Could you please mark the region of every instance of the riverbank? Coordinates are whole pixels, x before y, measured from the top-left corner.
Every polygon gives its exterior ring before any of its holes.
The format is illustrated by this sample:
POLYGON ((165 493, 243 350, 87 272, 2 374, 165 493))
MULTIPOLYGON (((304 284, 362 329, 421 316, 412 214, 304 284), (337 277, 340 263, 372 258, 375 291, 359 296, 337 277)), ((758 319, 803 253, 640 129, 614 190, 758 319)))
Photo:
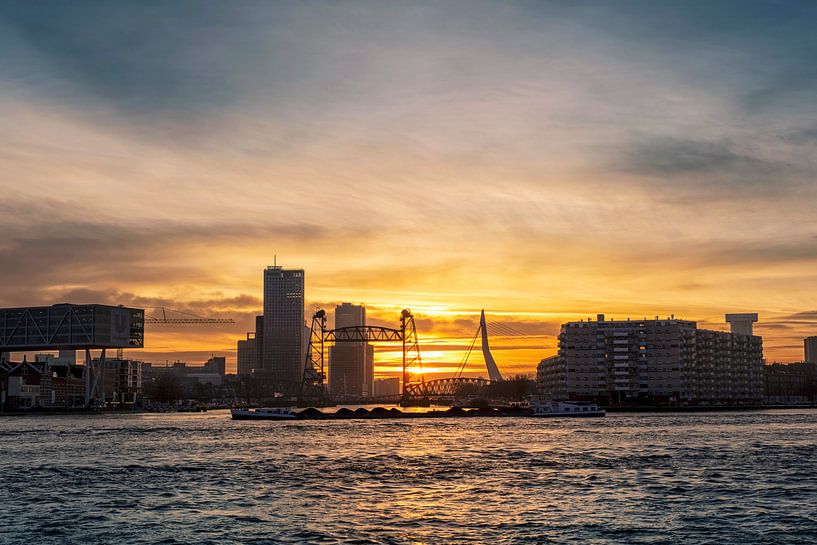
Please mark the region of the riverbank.
MULTIPOLYGON (((518 417, 532 416, 529 409, 522 407, 510 407, 500 406, 466 409, 455 407, 444 409, 432 409, 427 411, 405 410, 395 407, 389 408, 378 406, 370 409, 361 407, 354 409, 342 407, 333 412, 311 407, 295 412, 299 419, 344 419, 367 418, 436 418, 474 416, 497 416, 501 417, 514 416, 518 417)), ((740 406, 601 406, 608 413, 665 413, 670 414, 765 411, 796 409, 817 409, 815 405, 762 405, 740 406)), ((99 410, 79 408, 64 408, 42 409, 38 408, 21 411, 10 411, 0 412, 0 417, 53 416, 167 414, 205 412, 201 410, 150 410, 141 408, 122 410, 99 410)), ((209 410, 229 409, 229 407, 215 407, 209 410)))

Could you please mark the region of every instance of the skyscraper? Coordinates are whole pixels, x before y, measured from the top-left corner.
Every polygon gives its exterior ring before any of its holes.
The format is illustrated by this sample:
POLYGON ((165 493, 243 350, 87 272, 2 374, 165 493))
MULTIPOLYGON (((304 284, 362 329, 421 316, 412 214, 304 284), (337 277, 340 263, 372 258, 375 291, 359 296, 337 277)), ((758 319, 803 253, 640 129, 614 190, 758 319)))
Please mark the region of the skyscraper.
POLYGON ((811 336, 804 339, 805 361, 810 363, 817 364, 817 336, 811 336))
MULTIPOLYGON (((329 388, 332 395, 340 397, 348 396, 352 397, 367 396, 373 395, 373 361, 374 347, 365 342, 343 342, 329 348, 329 388)), ((335 308, 335 328, 366 326, 366 314, 365 307, 348 303, 343 303, 335 308)))
POLYGON ((304 345, 303 340, 304 316, 304 269, 284 269, 279 266, 268 266, 264 271, 264 292, 263 349, 262 370, 275 380, 298 382, 302 381, 304 345))

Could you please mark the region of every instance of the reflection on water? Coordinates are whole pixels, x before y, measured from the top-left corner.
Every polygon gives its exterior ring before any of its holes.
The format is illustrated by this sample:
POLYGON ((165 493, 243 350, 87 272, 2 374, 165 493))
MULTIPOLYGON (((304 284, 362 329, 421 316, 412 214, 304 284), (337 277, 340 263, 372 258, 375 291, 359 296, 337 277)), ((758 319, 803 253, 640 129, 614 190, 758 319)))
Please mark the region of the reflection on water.
POLYGON ((817 412, 801 411, 687 415, 610 415, 602 419, 467 418, 459 419, 234 422, 225 411, 202 414, 167 414, 0 418, 0 481, 5 502, 0 514, 0 543, 537 543, 570 541, 580 543, 813 543, 817 530, 817 479, 813 466, 817 448, 817 412))

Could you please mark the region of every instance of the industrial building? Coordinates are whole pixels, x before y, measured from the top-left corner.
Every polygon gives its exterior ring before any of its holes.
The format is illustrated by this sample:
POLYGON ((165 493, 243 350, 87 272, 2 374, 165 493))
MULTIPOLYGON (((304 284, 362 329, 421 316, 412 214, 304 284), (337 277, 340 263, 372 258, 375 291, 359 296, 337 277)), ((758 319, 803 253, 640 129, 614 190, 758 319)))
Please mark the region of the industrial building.
POLYGON ((8 308, 0 309, 0 353, 116 348, 144 348, 144 313, 143 309, 127 308, 122 306, 57 304, 51 306, 8 308))
MULTIPOLYGON (((374 370, 374 347, 366 342, 345 342, 329 347, 329 390, 332 396, 338 398, 349 398, 371 396, 373 392, 374 370)), ((366 310, 364 306, 347 303, 343 303, 335 307, 335 329, 350 327, 366 326, 366 310)))
POLYGON ((274 380, 285 382, 300 382, 302 378, 305 352, 304 333, 304 292, 305 282, 303 269, 286 269, 275 265, 267 267, 264 271, 262 359, 260 369, 268 376, 274 380))
MULTIPOLYGON (((762 400, 764 379, 761 338, 750 334, 721 332, 698 329, 695 322, 673 318, 648 320, 607 320, 600 314, 595 321, 568 322, 561 326, 558 355, 541 361, 536 372, 540 394, 553 399, 591 400, 608 403, 758 403, 762 400)), ((751 316, 741 315, 739 327, 743 331, 751 327, 751 316)))

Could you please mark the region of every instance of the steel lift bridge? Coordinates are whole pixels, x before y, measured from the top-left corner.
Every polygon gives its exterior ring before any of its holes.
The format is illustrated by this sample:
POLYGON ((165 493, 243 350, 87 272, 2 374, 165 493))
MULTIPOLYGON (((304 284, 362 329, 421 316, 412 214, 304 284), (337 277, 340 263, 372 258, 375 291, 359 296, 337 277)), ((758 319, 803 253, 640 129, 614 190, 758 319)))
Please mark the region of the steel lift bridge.
POLYGON ((422 361, 414 317, 408 309, 401 311, 400 324, 398 329, 375 326, 355 326, 326 330, 326 310, 319 309, 313 316, 300 397, 302 402, 320 404, 328 401, 325 385, 326 378, 325 345, 329 342, 398 342, 402 344, 402 382, 401 405, 411 405, 433 397, 452 397, 464 391, 479 391, 493 381, 503 381, 502 376, 490 351, 485 314, 482 310, 478 329, 455 377, 426 381, 422 371, 422 361), (480 334, 483 354, 490 379, 463 377, 462 372, 480 334))

